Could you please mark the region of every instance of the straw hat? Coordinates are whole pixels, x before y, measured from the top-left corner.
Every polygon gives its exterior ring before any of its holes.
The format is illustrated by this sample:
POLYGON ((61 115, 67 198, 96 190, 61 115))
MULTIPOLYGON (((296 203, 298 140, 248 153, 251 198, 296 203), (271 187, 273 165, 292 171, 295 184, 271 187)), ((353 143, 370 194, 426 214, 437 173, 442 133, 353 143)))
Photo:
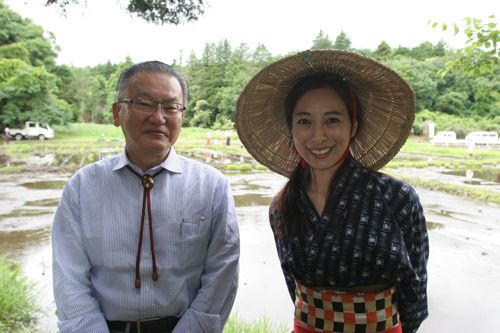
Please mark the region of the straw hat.
POLYGON ((356 53, 337 50, 317 50, 302 52, 282 59, 266 67, 253 77, 241 94, 237 102, 236 127, 240 139, 250 154, 259 162, 279 174, 289 177, 299 162, 300 157, 293 148, 293 141, 286 120, 284 101, 292 87, 303 78, 317 72, 332 72, 344 78, 355 93, 361 105, 358 131, 350 145, 351 154, 360 164, 375 170, 381 168, 397 154, 409 135, 415 114, 415 95, 410 86, 394 71, 372 59, 356 53))

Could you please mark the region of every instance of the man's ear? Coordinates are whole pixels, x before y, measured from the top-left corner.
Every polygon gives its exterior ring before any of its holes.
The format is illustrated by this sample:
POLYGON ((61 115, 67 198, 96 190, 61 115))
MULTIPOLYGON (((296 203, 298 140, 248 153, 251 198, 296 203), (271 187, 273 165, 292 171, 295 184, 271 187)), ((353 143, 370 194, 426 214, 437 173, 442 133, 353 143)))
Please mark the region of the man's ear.
POLYGON ((116 102, 112 104, 113 120, 113 122, 116 127, 120 127, 120 112, 122 105, 119 103, 116 102))

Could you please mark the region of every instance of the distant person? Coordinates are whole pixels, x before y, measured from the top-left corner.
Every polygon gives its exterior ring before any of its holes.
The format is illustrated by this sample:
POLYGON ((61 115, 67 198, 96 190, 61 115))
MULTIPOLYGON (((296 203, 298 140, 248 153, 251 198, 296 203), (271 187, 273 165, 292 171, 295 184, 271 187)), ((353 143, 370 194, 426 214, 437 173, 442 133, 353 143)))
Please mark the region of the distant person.
POLYGON ((207 132, 206 135, 206 145, 208 146, 212 145, 212 137, 211 132, 207 132))
POLYGON ((188 100, 188 88, 185 78, 169 66, 156 60, 133 65, 122 72, 118 82, 116 100, 112 106, 114 125, 122 128, 126 144, 121 154, 84 167, 71 178, 65 187, 53 224, 53 283, 60 332, 131 332, 221 333, 229 315, 235 298, 238 281, 239 235, 233 199, 227 179, 216 169, 177 154, 174 147, 180 132, 188 100))
POLYGON ((393 71, 376 61, 355 53, 335 50, 302 52, 277 61, 260 72, 250 81, 238 100, 236 123, 240 140, 257 161, 289 179, 285 186, 273 199, 270 209, 270 221, 281 266, 290 295, 295 305, 294 333, 333 332, 405 332, 415 332, 428 314, 426 288, 427 282, 428 238, 423 210, 416 192, 410 185, 377 171, 395 156, 410 134, 415 111, 415 96, 409 85, 393 71))
POLYGON ((3 137, 4 141, 5 144, 9 144, 10 140, 10 136, 9 131, 10 131, 9 127, 5 127, 4 129, 4 133, 3 137))
POLYGON ((226 145, 230 146, 229 145, 231 144, 231 140, 232 132, 233 131, 227 130, 225 132, 226 141, 226 145))
POLYGON ((474 155, 475 143, 474 141, 470 140, 468 140, 467 143, 467 152, 470 158, 471 157, 474 155))

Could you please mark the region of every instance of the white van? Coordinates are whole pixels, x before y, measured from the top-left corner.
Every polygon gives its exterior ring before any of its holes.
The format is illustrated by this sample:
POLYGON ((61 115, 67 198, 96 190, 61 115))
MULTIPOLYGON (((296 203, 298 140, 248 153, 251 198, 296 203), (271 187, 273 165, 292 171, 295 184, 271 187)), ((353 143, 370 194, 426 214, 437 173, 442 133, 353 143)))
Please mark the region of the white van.
POLYGON ((489 131, 476 131, 469 133, 464 139, 468 142, 472 142, 476 144, 498 144, 499 142, 498 136, 497 132, 489 131))
POLYGON ((446 143, 444 144, 451 143, 455 143, 456 141, 456 133, 453 131, 440 131, 431 139, 431 143, 435 144, 439 144, 446 143))

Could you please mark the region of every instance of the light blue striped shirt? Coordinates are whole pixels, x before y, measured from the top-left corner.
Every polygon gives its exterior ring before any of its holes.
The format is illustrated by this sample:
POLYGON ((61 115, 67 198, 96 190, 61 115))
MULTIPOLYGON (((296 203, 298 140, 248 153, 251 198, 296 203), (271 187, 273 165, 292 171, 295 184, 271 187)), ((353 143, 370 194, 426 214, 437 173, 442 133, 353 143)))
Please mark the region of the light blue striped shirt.
POLYGON ((74 332, 109 332, 105 320, 133 321, 150 318, 172 316, 181 317, 173 333, 221 332, 233 305, 238 282, 239 234, 233 199, 226 178, 214 168, 176 154, 172 147, 167 160, 146 172, 151 175, 162 168, 167 170, 154 177, 154 186, 151 190, 151 203, 155 250, 159 279, 152 281, 152 265, 148 224, 144 226, 140 271, 142 284, 140 290, 134 287, 136 262, 143 194, 140 178, 125 167, 129 165, 142 176, 142 171, 128 160, 125 153, 88 165, 75 174, 66 185, 55 217, 52 231, 54 292, 61 333, 74 332))

